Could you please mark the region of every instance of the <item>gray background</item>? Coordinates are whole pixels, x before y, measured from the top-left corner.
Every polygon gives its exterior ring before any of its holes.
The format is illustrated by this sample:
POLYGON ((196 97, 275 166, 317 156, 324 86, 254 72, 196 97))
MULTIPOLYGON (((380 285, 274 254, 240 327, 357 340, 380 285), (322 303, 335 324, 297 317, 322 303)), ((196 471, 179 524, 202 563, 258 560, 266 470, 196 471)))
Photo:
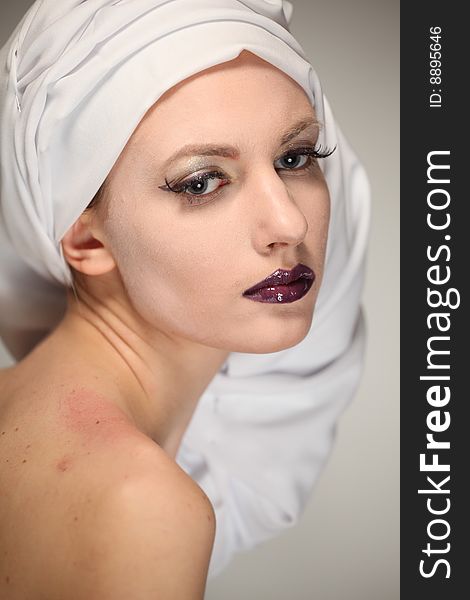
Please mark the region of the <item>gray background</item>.
MULTIPOLYGON (((235 558, 228 568, 207 586, 206 600, 397 600, 399 596, 399 0, 293 0, 294 12, 291 30, 303 47, 319 75, 338 122, 367 169, 372 186, 373 202, 372 227, 364 299, 368 329, 367 361, 358 394, 341 419, 335 447, 301 521, 279 537, 235 558)), ((2 0, 0 11, 0 46, 4 43, 16 23, 31 3, 27 0, 2 0)), ((10 362, 0 346, 0 366, 10 362)))

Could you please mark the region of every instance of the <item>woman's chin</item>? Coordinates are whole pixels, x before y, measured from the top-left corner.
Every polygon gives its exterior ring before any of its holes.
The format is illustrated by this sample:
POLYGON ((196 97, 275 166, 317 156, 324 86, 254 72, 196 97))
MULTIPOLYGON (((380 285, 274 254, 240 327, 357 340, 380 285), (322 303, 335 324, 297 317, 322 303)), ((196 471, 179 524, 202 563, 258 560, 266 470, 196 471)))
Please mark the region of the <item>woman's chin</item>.
POLYGON ((242 341, 233 345, 229 350, 233 352, 261 354, 272 353, 282 351, 297 345, 306 337, 310 329, 312 320, 308 319, 301 324, 281 326, 261 330, 260 332, 253 331, 242 341))

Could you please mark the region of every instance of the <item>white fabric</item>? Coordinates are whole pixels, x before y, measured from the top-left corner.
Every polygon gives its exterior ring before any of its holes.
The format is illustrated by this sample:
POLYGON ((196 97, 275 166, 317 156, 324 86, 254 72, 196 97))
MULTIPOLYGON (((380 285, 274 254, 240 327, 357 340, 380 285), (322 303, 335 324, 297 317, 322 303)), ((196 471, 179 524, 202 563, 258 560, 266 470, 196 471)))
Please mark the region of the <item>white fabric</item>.
POLYGON ((236 57, 243 48, 251 51, 291 76, 303 87, 325 127, 318 142, 338 150, 321 162, 330 191, 331 211, 325 273, 309 335, 294 348, 265 355, 232 353, 202 396, 180 448, 176 461, 199 483, 214 504, 217 520, 216 539, 208 576, 219 574, 235 552, 249 548, 297 522, 331 447, 337 418, 357 387, 362 364, 365 335, 360 301, 369 224, 370 196, 366 174, 338 128, 314 70, 288 28, 293 4, 278 0, 36 0, 0 53, 0 334, 13 355, 19 360, 59 321, 65 307, 65 286, 70 283, 70 270, 61 253, 60 240, 97 191, 144 114, 166 90, 196 72, 236 57))

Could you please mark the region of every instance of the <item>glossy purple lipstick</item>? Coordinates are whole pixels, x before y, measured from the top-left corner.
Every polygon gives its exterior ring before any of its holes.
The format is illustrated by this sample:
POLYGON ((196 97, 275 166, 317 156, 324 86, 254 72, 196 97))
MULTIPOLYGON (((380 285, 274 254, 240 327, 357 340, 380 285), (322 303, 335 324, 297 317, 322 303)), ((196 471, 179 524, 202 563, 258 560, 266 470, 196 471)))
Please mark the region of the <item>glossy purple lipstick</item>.
POLYGON ((243 292, 243 296, 255 301, 269 303, 290 303, 300 299, 309 291, 315 279, 315 274, 310 268, 303 264, 299 263, 291 270, 278 269, 266 278, 243 292))

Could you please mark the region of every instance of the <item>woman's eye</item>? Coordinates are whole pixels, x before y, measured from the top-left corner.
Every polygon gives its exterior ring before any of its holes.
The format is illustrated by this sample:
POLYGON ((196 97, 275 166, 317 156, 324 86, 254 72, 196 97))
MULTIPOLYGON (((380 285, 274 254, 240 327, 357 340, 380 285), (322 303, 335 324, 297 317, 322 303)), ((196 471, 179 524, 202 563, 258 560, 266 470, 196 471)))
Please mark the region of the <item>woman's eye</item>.
POLYGON ((295 169, 304 167, 308 163, 310 162, 310 156, 303 154, 291 154, 285 155, 275 162, 284 162, 284 165, 275 168, 288 169, 295 169))
POLYGON ((336 146, 331 149, 327 148, 325 150, 321 147, 304 147, 291 150, 282 156, 277 162, 283 163, 278 168, 289 171, 297 171, 306 170, 318 164, 316 160, 326 158, 332 154, 335 150, 336 146))
POLYGON ((179 195, 184 195, 190 204, 201 204, 208 198, 218 194, 217 190, 230 182, 223 173, 219 171, 213 171, 200 174, 195 176, 188 180, 180 182, 176 184, 171 185, 166 181, 166 186, 160 186, 160 189, 173 192, 179 195), (199 197, 203 201, 198 201, 199 197))
POLYGON ((204 195, 209 194, 216 190, 219 186, 217 182, 219 180, 214 177, 209 178, 200 176, 193 179, 183 185, 183 191, 192 195, 204 195))

